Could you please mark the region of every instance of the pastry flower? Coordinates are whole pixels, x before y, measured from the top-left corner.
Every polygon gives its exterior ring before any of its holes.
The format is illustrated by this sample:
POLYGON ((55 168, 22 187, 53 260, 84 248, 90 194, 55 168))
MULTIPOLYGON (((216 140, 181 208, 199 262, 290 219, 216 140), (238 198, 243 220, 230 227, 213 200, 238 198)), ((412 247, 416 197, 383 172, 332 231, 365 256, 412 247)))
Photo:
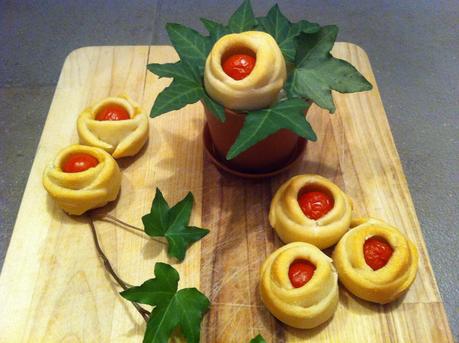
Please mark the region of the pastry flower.
POLYGON ((310 174, 306 174, 293 177, 283 184, 276 193, 271 203, 269 215, 269 222, 284 243, 299 241, 310 243, 322 249, 329 247, 335 244, 349 228, 352 214, 352 204, 350 198, 336 185, 322 176, 310 174))
POLYGON ((72 145, 60 151, 54 161, 47 166, 44 172, 43 179, 43 184, 48 193, 65 212, 74 215, 79 215, 91 209, 103 206, 109 202, 115 200, 120 190, 121 174, 118 165, 111 155, 103 150, 98 148, 80 145, 72 145))
POLYGON ((418 253, 414 244, 409 240, 397 229, 382 221, 371 218, 353 220, 351 229, 340 240, 333 253, 333 259, 337 269, 340 281, 352 293, 358 297, 373 302, 383 304, 393 301, 406 291, 415 279, 418 262, 418 253))
POLYGON ((284 85, 286 78, 286 64, 280 48, 272 36, 267 33, 258 31, 247 31, 245 32, 225 35, 215 43, 206 60, 204 76, 204 83, 206 91, 212 98, 228 108, 235 110, 252 110, 267 107, 278 100, 280 91, 284 85), (241 52, 254 57, 255 61, 254 67, 244 78, 237 80, 227 74, 222 66, 226 60, 241 52))
POLYGON ((260 289, 263 302, 270 312, 277 318, 288 325, 297 328, 313 328, 328 320, 336 310, 338 301, 338 290, 337 275, 331 259, 316 247, 310 244, 301 242, 294 242, 286 245, 273 252, 264 263, 261 270, 260 289))
POLYGON ((117 97, 109 97, 101 101, 95 105, 86 109, 79 115, 77 123, 77 129, 81 144, 93 146, 103 149, 116 158, 136 155, 145 143, 148 137, 148 119, 144 112, 131 98, 126 95, 121 95, 117 97))

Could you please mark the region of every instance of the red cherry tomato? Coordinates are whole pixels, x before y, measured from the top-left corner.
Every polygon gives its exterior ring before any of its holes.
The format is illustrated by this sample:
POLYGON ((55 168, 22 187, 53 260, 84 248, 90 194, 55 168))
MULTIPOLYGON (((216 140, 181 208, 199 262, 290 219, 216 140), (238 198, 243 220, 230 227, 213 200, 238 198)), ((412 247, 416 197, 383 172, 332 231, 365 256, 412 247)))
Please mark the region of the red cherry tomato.
POLYGON ((93 167, 97 166, 99 162, 96 158, 88 154, 84 153, 76 153, 72 154, 67 158, 62 167, 62 170, 67 173, 74 173, 81 172, 93 167))
POLYGON ((112 105, 108 105, 104 107, 98 112, 96 116, 96 120, 103 121, 112 121, 125 120, 130 119, 129 113, 128 112, 124 107, 119 105, 114 104, 112 105))
POLYGON ((249 75, 255 66, 256 60, 255 58, 249 55, 243 54, 236 54, 227 58, 223 63, 222 67, 226 74, 236 80, 240 80, 243 79, 249 75))
POLYGON ((374 236, 369 238, 365 241, 363 249, 364 251, 364 257, 367 264, 369 266, 374 270, 377 270, 385 266, 393 254, 393 250, 391 246, 381 237, 374 236))
POLYGON ((294 288, 299 288, 306 284, 312 277, 316 268, 317 267, 307 260, 296 260, 290 265, 288 274, 291 283, 294 288))
POLYGON ((307 217, 311 219, 316 220, 320 218, 326 214, 333 208, 334 203, 332 197, 325 193, 317 191, 312 191, 310 192, 300 193, 298 200, 299 205, 303 212, 307 217))

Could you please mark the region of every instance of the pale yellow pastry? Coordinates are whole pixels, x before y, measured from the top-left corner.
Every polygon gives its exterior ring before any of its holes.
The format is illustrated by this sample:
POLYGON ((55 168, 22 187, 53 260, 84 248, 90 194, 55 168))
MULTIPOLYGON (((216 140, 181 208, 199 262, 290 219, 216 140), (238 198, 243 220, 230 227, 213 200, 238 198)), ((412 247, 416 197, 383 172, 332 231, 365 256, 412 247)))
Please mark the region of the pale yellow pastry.
POLYGON ((101 149, 93 147, 81 145, 72 145, 60 151, 54 161, 47 166, 44 172, 43 179, 43 185, 50 195, 65 212, 75 215, 79 215, 91 209, 103 206, 116 199, 120 189, 121 175, 118 165, 111 155, 101 149), (98 165, 81 172, 69 173, 62 170, 64 164, 70 156, 80 153, 88 154, 97 159, 98 165))
POLYGON ((225 35, 216 42, 206 60, 204 78, 204 83, 207 93, 215 100, 227 108, 235 110, 251 110, 264 108, 276 102, 286 79, 286 66, 284 58, 280 49, 273 37, 265 32, 252 31, 225 35), (256 58, 255 67, 248 76, 241 80, 235 80, 224 72, 222 64, 227 57, 238 53, 249 54, 256 58))
POLYGON ((273 252, 264 263, 261 270, 260 289, 263 302, 270 312, 281 321, 290 326, 303 329, 316 327, 331 318, 337 307, 338 297, 337 275, 331 259, 319 249, 311 244, 299 242, 288 244, 273 252), (295 260, 306 260, 316 266, 314 273, 309 281, 299 288, 294 288, 288 275, 290 266, 295 260))
POLYGON ((352 229, 347 232, 338 243, 333 253, 333 259, 341 282, 351 293, 360 298, 373 302, 383 304, 393 301, 406 291, 415 279, 418 262, 418 253, 414 244, 395 228, 384 222, 373 218, 356 219, 352 224, 352 229), (367 239, 372 237, 381 237, 390 245, 393 250, 392 254, 387 262, 382 268, 374 270, 366 263, 364 255, 364 244, 367 239))
POLYGON ((81 144, 93 146, 103 149, 116 158, 136 155, 145 143, 148 137, 148 119, 142 108, 137 105, 131 98, 126 95, 121 95, 117 97, 110 97, 106 98, 94 106, 87 108, 79 115, 77 123, 77 129, 81 144), (113 104, 119 105, 126 109, 129 114, 130 119, 114 121, 107 120, 101 121, 95 119, 100 110, 106 106, 113 104))
POLYGON ((283 184, 276 193, 271 203, 269 215, 269 222, 283 242, 289 243, 290 242, 300 241, 310 243, 321 249, 324 249, 335 244, 349 228, 351 220, 352 205, 349 197, 336 185, 322 176, 310 174, 306 174, 293 177, 283 184), (329 194, 333 199, 333 207, 330 211, 320 218, 316 220, 311 219, 306 216, 301 209, 298 200, 300 193, 307 191, 320 191, 329 194))

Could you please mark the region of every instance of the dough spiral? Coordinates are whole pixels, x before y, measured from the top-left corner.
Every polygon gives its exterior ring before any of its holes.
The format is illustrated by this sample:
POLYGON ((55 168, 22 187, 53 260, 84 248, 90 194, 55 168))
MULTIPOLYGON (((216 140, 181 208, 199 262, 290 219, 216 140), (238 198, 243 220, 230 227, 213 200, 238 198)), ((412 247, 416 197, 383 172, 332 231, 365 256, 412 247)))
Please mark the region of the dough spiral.
POLYGON ((111 155, 103 150, 98 148, 80 145, 71 145, 59 152, 55 160, 47 166, 44 172, 43 179, 43 184, 45 188, 50 195, 65 212, 74 215, 79 215, 91 209, 103 206, 109 202, 115 200, 119 192, 121 180, 121 174, 118 165, 111 155), (73 173, 67 173, 63 171, 61 167, 70 154, 83 153, 88 154, 96 158, 99 163, 94 167, 81 172, 73 173))
POLYGON ((106 151, 116 158, 131 156, 136 155, 145 143, 148 137, 148 119, 143 110, 127 95, 121 95, 117 97, 110 97, 106 98, 95 105, 84 110, 79 116, 77 122, 77 130, 81 144, 97 147, 106 151), (126 109, 131 119, 115 121, 106 120, 102 121, 94 119, 98 112, 105 106, 112 104, 119 105, 126 109))
POLYGON ((286 63, 278 45, 272 36, 264 32, 251 31, 225 35, 216 42, 206 60, 204 76, 204 83, 207 93, 215 100, 227 108, 234 110, 251 110, 264 108, 276 102, 286 79, 286 63), (248 51, 256 56, 255 67, 248 76, 241 80, 235 80, 226 74, 222 67, 223 58, 241 51, 248 51))
POLYGON ((418 262, 418 253, 414 244, 395 228, 382 221, 371 218, 353 220, 353 228, 344 235, 337 245, 333 253, 333 259, 341 282, 349 291, 358 297, 373 302, 383 304, 393 301, 397 298, 411 285, 415 278, 418 262), (365 240, 374 236, 379 236, 386 240, 393 249, 393 253, 385 266, 377 270, 373 270, 365 261, 363 250, 365 240))
POLYGON ((269 218, 270 225, 274 228, 281 240, 286 243, 298 241, 310 243, 321 249, 329 247, 336 243, 349 228, 351 220, 352 205, 349 197, 336 185, 322 176, 310 174, 306 174, 293 177, 282 185, 276 193, 271 203, 269 218), (333 208, 326 214, 322 217, 316 220, 311 219, 304 215, 298 203, 298 196, 302 189, 322 190, 329 193, 333 197, 334 203, 333 208))
POLYGON ((281 321, 293 327, 300 328, 313 328, 328 320, 336 310, 338 301, 338 294, 337 275, 330 258, 316 247, 310 244, 301 242, 294 242, 286 245, 273 252, 262 265, 260 284, 261 297, 265 305, 272 314, 281 321), (293 288, 288 275, 290 264, 298 259, 304 259, 315 265, 316 269, 311 279, 303 287, 293 288))

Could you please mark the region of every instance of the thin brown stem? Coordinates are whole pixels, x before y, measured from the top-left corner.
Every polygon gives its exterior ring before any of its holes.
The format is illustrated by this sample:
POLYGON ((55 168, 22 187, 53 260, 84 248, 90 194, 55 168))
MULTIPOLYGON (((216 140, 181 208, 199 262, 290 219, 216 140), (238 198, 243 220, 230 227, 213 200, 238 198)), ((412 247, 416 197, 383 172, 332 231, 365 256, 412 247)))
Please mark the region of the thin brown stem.
POLYGON ((166 242, 163 241, 158 239, 153 238, 147 235, 146 234, 144 230, 138 227, 125 222, 111 215, 107 214, 104 217, 100 218, 93 218, 96 219, 102 219, 102 220, 106 218, 118 224, 140 232, 147 236, 154 241, 160 243, 164 245, 166 245, 166 242))
POLYGON ((138 227, 134 226, 119 219, 111 215, 107 214, 104 217, 116 222, 117 223, 135 230, 140 232, 144 233, 144 230, 138 227))
MULTIPOLYGON (((125 282, 117 275, 108 259, 101 248, 98 239, 93 219, 89 216, 89 222, 95 245, 98 254, 101 259, 106 270, 123 289, 123 290, 127 290, 129 288, 126 282, 125 282)), ((147 310, 142 307, 138 304, 134 302, 132 302, 133 305, 147 323, 151 314, 148 310, 147 310)))

